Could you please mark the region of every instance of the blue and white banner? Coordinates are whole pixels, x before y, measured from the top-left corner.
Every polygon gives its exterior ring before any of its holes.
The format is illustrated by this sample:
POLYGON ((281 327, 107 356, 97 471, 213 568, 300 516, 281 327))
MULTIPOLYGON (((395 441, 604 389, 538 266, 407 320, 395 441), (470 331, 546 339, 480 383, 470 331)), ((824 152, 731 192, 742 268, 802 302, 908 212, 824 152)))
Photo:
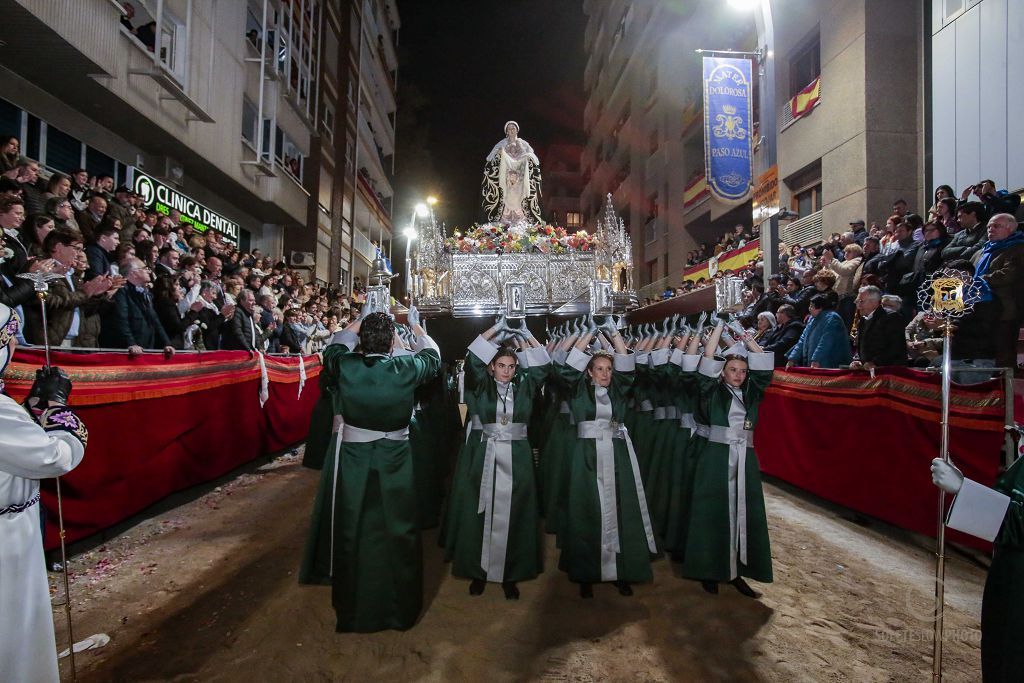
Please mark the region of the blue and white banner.
POLYGON ((729 202, 736 202, 745 198, 750 189, 752 181, 752 98, 751 61, 747 59, 705 57, 703 61, 704 125, 706 175, 708 187, 715 198, 729 202))

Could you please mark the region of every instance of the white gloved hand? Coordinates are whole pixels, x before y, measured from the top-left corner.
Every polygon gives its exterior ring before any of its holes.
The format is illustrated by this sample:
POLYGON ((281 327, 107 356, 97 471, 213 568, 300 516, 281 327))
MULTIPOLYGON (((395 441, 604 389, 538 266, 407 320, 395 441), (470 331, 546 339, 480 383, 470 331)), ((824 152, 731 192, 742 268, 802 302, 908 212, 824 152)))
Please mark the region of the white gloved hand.
POLYGON ((933 484, 948 493, 955 494, 959 492, 964 482, 964 476, 960 470, 953 465, 940 458, 936 458, 932 460, 931 468, 931 473, 933 484))
POLYGON ((407 320, 410 326, 415 326, 420 324, 421 322, 420 314, 418 310, 415 305, 410 305, 407 315, 407 320))

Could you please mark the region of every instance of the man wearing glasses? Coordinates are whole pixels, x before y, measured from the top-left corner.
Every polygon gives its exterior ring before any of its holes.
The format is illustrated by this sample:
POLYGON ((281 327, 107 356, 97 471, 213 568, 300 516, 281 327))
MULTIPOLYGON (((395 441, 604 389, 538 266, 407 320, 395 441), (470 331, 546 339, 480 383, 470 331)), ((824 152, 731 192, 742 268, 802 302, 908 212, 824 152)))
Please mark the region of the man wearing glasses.
MULTIPOLYGON (((43 249, 46 255, 55 262, 54 272, 65 275, 63 280, 55 280, 50 283, 46 304, 47 308, 47 339, 52 346, 69 348, 75 346, 84 316, 96 311, 105 299, 104 295, 115 284, 109 276, 101 276, 83 283, 77 267, 84 250, 80 234, 57 228, 48 234, 43 242, 43 249)), ((27 318, 25 337, 31 344, 43 344, 42 319, 38 305, 30 304, 23 307, 27 318)))
POLYGON ((163 350, 167 357, 173 356, 174 350, 156 312, 150 290, 152 275, 151 269, 141 260, 133 257, 126 260, 121 267, 121 273, 127 280, 126 285, 114 295, 111 306, 104 310, 100 338, 101 347, 127 349, 130 355, 140 355, 145 350, 163 350))

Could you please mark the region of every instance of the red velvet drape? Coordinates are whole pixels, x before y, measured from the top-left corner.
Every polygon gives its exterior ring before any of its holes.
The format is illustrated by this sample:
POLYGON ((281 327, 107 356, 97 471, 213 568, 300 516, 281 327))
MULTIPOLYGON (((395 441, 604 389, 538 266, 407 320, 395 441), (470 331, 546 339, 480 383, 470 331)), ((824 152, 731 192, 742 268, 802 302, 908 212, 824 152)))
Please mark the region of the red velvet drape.
MULTIPOLYGON (((311 410, 319 395, 319 361, 316 355, 304 358, 307 377, 299 397, 299 357, 266 357, 270 397, 261 409, 259 398, 261 375, 257 357, 247 352, 212 352, 203 354, 180 354, 169 360, 154 354, 129 359, 126 355, 53 353, 51 362, 67 371, 74 384, 70 402, 89 430, 89 443, 83 464, 61 479, 67 541, 84 538, 134 515, 168 495, 218 477, 259 456, 280 451, 306 438, 311 410)), ((31 376, 43 359, 37 351, 19 349, 7 374, 7 390, 18 401, 29 389, 31 376)), ((56 503, 51 482, 44 482, 43 500, 48 512, 47 547, 56 546, 56 503)))
MULTIPOLYGON (((934 536, 937 529, 938 490, 931 483, 929 465, 939 452, 941 413, 940 379, 936 376, 907 369, 879 370, 874 381, 864 372, 798 369, 788 372, 778 371, 763 401, 754 440, 762 471, 825 499, 913 531, 934 536)), ((1001 382, 993 381, 980 385, 954 386, 950 435, 951 457, 966 476, 989 486, 995 482, 1002 460, 1004 402, 1001 382)), ((950 539, 981 548, 990 547, 985 542, 951 531, 950 539)))

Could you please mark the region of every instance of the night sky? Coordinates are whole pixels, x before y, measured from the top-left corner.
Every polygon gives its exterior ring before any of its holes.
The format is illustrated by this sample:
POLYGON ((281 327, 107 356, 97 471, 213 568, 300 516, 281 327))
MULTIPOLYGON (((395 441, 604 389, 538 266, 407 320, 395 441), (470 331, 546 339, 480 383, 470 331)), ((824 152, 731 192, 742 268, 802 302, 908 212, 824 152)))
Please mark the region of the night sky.
POLYGON ((545 150, 552 142, 584 142, 582 130, 584 53, 583 36, 586 23, 581 0, 398 0, 402 25, 399 38, 398 109, 394 224, 397 230, 407 224, 414 204, 430 194, 438 195, 437 218, 449 226, 466 226, 483 218, 480 208, 480 188, 485 157, 503 135, 503 125, 508 119, 519 122, 522 138, 531 144, 541 160, 543 173, 545 150))

